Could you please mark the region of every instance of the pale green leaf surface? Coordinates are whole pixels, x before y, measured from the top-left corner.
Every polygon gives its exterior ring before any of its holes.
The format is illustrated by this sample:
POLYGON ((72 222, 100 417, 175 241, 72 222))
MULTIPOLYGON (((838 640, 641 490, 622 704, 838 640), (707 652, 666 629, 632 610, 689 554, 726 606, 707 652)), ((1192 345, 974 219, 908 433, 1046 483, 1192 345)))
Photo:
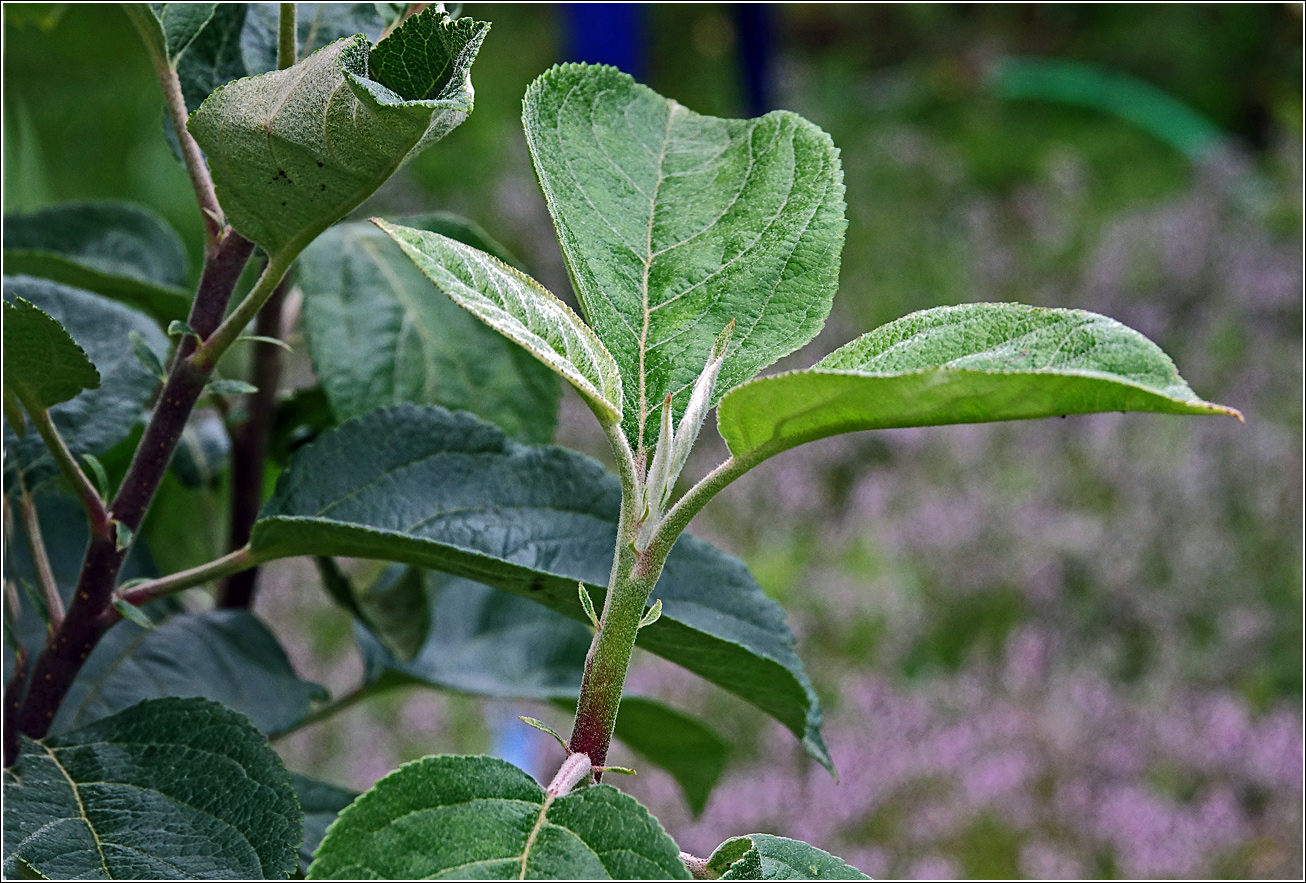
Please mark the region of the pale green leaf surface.
MULTIPOLYGON (((21 297, 60 322, 98 370, 101 379, 98 388, 87 390, 49 409, 53 422, 74 456, 100 455, 128 436, 144 415, 144 408, 159 382, 138 360, 128 336, 135 330, 154 353, 163 358, 168 352, 168 339, 149 317, 131 308, 98 295, 42 279, 23 276, 5 277, 3 281, 3 297, 8 302, 21 297)), ((6 488, 10 486, 15 470, 21 468, 30 487, 58 473, 57 469, 36 432, 28 432, 20 439, 6 426, 4 439, 6 488)))
POLYGON ((536 281, 483 251, 438 234, 376 221, 377 225, 396 242, 407 256, 441 291, 496 331, 521 346, 570 383, 604 422, 613 423, 621 418, 622 382, 615 360, 592 330, 566 305, 536 281))
POLYGON ((213 15, 217 3, 133 3, 121 5, 140 30, 142 38, 151 45, 152 50, 173 66, 195 39, 213 15))
POLYGON ((298 852, 301 872, 306 870, 327 829, 341 811, 357 798, 357 793, 328 783, 313 779, 291 770, 290 781, 304 814, 304 838, 298 852))
MULTIPOLYGON (((529 354, 457 306, 422 274, 389 237, 369 222, 339 224, 321 235, 303 254, 297 265, 304 298, 304 326, 314 367, 337 419, 342 422, 378 408, 407 402, 467 410, 498 425, 520 441, 547 442, 553 435, 560 392, 556 377, 529 354)), ((458 232, 482 246, 492 243, 471 226, 459 232, 448 215, 410 221, 424 228, 428 221, 442 229, 458 232)))
POLYGON ((91 291, 136 307, 164 322, 186 316, 192 295, 185 287, 187 279, 187 257, 180 236, 166 221, 147 209, 130 203, 72 201, 25 214, 11 214, 4 217, 3 246, 6 273, 38 276, 91 291))
POLYGON ((443 71, 434 95, 411 96, 392 90, 388 84, 394 70, 370 71, 369 58, 375 51, 361 34, 334 42, 293 67, 230 83, 213 92, 191 116, 188 127, 207 155, 220 203, 234 229, 272 254, 293 254, 374 192, 402 164, 461 123, 472 110, 471 64, 489 25, 464 18, 453 21, 433 7, 411 18, 380 44, 387 47, 381 58, 399 57, 430 72, 443 71))
POLYGON ((5 772, 4 871, 9 875, 21 859, 53 879, 202 879, 283 878, 295 868, 296 848, 302 838, 301 814, 281 760, 244 717, 217 704, 200 699, 161 699, 143 703, 77 731, 37 742, 24 738, 17 766, 5 772))
POLYGON ((623 426, 629 438, 651 446, 657 432, 657 413, 666 394, 672 394, 675 417, 680 417, 719 334, 732 319, 737 324, 713 399, 813 338, 825 323, 836 287, 844 228, 844 190, 838 154, 827 134, 792 112, 778 111, 754 120, 728 120, 698 115, 611 67, 563 65, 546 72, 527 89, 523 115, 528 144, 584 314, 621 367, 625 396, 623 426))
MULTIPOLYGON (((263 558, 323 554, 397 561, 452 573, 535 601, 578 621, 587 621, 577 598, 577 580, 584 580, 599 604, 611 566, 621 494, 619 481, 594 460, 561 448, 523 446, 506 439, 501 431, 464 413, 402 406, 365 416, 328 433, 296 454, 253 529, 252 550, 263 558)), ((790 728, 815 758, 830 764, 820 737, 820 708, 797 655, 781 609, 762 592, 740 561, 693 537, 683 535, 671 552, 653 595, 664 602, 662 618, 639 632, 639 645, 688 669, 755 704, 790 728)))
POLYGON ((308 872, 308 879, 688 879, 674 842, 641 804, 608 785, 587 786, 555 800, 523 771, 503 761, 487 757, 434 756, 408 763, 385 777, 344 811, 329 829, 308 872))
POLYGON ((16 297, 3 303, 3 368, 5 385, 38 409, 46 409, 72 399, 84 390, 97 389, 101 383, 99 373, 85 352, 58 321, 27 300, 16 297))
POLYGON ((767 834, 753 834, 727 840, 714 851, 707 864, 707 870, 725 880, 866 880, 871 879, 839 858, 803 842, 767 834))
POLYGON ((1177 414, 1238 414, 1232 409, 1200 400, 1180 377, 1172 361, 1157 346, 1137 332, 1109 318, 1084 311, 1040 308, 1016 304, 972 304, 921 311, 887 324, 836 350, 811 369, 764 377, 731 390, 718 407, 718 426, 734 457, 756 461, 802 443, 838 433, 862 430, 1033 418, 1107 411, 1149 411, 1177 414))

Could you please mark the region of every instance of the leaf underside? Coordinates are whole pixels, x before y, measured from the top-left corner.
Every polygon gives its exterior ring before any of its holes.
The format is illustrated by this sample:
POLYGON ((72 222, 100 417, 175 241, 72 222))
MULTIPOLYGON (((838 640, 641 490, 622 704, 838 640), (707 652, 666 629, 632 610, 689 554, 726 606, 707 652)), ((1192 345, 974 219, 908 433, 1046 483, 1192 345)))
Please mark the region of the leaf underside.
POLYGON ((733 320, 736 330, 713 399, 813 338, 825 322, 834 295, 845 226, 842 170, 830 136, 795 114, 779 110, 754 120, 729 120, 701 116, 639 84, 614 68, 573 64, 555 67, 533 82, 524 100, 523 121, 535 166, 584 315, 620 366, 624 383, 623 428, 633 444, 653 445, 663 398, 671 393, 678 418, 720 332, 733 320))
POLYGON ((13 877, 21 860, 52 879, 283 878, 296 867, 296 847, 302 839, 301 814, 281 760, 243 716, 200 698, 150 700, 74 732, 37 742, 22 737, 22 751, 16 767, 5 771, 4 872, 13 877))
POLYGON ((452 20, 440 9, 432 8, 411 18, 374 49, 362 34, 330 44, 291 68, 233 82, 214 91, 191 116, 188 127, 207 155, 221 206, 233 228, 272 254, 296 252, 374 192, 402 164, 461 123, 472 110, 470 67, 489 25, 466 18, 452 20), (434 84, 426 94, 404 94, 415 75, 434 84), (373 54, 380 52, 382 70, 372 68, 373 54))
POLYGON ((689 879, 674 842, 641 804, 608 785, 587 786, 555 800, 523 771, 503 761, 487 757, 433 756, 409 763, 386 776, 344 811, 327 832, 307 879, 429 879, 434 878, 523 879, 689 879))
POLYGON ((1232 409, 1200 400, 1181 378, 1169 357, 1143 335, 1109 318, 1085 311, 1037 308, 1018 304, 970 304, 922 311, 887 324, 838 349, 811 369, 761 378, 733 389, 718 406, 718 429, 735 457, 756 461, 802 443, 838 433, 862 430, 1034 418, 1107 411, 1149 411, 1178 414, 1238 414, 1232 409))
MULTIPOLYGON (((316 375, 320 378, 336 419, 343 422, 381 407, 407 402, 467 410, 504 428, 512 436, 522 441, 547 442, 553 435, 560 392, 556 378, 526 352, 461 309, 431 283, 384 233, 368 222, 339 224, 324 233, 304 252, 298 264, 300 287, 305 291, 304 324, 316 375)), ((444 229, 454 229, 446 215, 429 219, 444 229)), ((475 232, 469 227, 464 233, 471 239, 475 232)))
MULTIPOLYGON (((577 580, 585 581, 600 604, 613 556, 620 497, 620 483, 593 460, 561 448, 521 446, 468 414, 405 406, 369 414, 325 435, 297 453, 253 529, 252 551, 263 558, 299 555, 333 555, 397 561, 444 571, 531 599, 576 620, 587 621, 576 595, 577 580)), ((753 703, 789 727, 818 761, 830 763, 819 733, 821 715, 816 697, 797 657, 781 609, 764 595, 741 562, 687 535, 673 548, 653 596, 664 603, 662 618, 639 633, 640 646, 681 665, 753 703)))

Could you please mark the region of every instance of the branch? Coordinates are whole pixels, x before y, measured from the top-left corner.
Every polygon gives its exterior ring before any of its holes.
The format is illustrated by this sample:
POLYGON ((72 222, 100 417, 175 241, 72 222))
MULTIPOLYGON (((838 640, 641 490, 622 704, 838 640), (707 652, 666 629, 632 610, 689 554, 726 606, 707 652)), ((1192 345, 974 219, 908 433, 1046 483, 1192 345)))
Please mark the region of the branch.
POLYGON ((42 440, 45 444, 61 473, 67 481, 87 512, 93 533, 108 530, 109 517, 104 502, 61 437, 47 409, 37 401, 16 390, 18 397, 42 440))
POLYGON ((373 681, 363 683, 349 692, 318 707, 298 722, 285 730, 271 735, 268 741, 275 743, 306 727, 316 724, 346 710, 365 698, 385 692, 403 685, 396 682, 373 681))
POLYGON ((196 368, 206 373, 211 372, 217 361, 256 316, 286 275, 301 248, 294 248, 289 254, 279 253, 272 255, 254 287, 232 313, 209 336, 191 322, 192 326, 204 338, 204 342, 196 349, 193 358, 196 368))
POLYGON ((135 585, 117 592, 116 597, 134 606, 139 607, 166 596, 242 571, 256 567, 266 559, 259 557, 246 548, 241 548, 217 559, 187 570, 135 585))
MULTIPOLYGON (((267 445, 274 417, 279 383, 281 378, 283 355, 280 346, 257 341, 250 344, 255 347, 251 380, 258 390, 246 397, 246 419, 233 428, 229 548, 237 551, 248 543, 262 501, 267 445)), ((256 568, 250 568, 228 577, 221 588, 217 603, 220 608, 248 608, 251 604, 258 572, 256 568)), ((282 312, 288 288, 288 279, 283 279, 258 315, 255 327, 255 335, 276 339, 282 338, 282 312)))
POLYGON ((297 12, 295 3, 280 3, 278 57, 278 69, 283 70, 295 65, 297 57, 297 12))
MULTIPOLYGON (((19 731, 38 739, 45 735, 78 672, 103 633, 118 619, 111 605, 113 591, 128 550, 120 547, 108 521, 117 521, 134 534, 139 529, 191 413, 211 373, 212 366, 203 367, 190 353, 198 348, 194 339, 186 337, 178 348, 159 399, 103 525, 92 524, 91 537, 70 606, 60 628, 51 635, 34 663, 29 689, 17 716, 19 731)), ((228 229, 208 254, 188 322, 201 337, 218 324, 253 248, 252 243, 228 229)))
POLYGON ((51 632, 57 630, 64 618, 63 605, 45 546, 34 501, 22 477, 20 468, 17 475, 17 483, 20 491, 19 514, 24 526, 24 532, 38 584, 42 592, 49 617, 49 628, 51 632))
POLYGON ((165 56, 159 54, 146 29, 146 25, 133 10, 128 9, 129 17, 141 35, 159 79, 165 107, 176 134, 181 155, 189 176, 203 219, 207 251, 216 246, 224 225, 223 216, 205 158, 186 126, 189 114, 177 74, 165 56))

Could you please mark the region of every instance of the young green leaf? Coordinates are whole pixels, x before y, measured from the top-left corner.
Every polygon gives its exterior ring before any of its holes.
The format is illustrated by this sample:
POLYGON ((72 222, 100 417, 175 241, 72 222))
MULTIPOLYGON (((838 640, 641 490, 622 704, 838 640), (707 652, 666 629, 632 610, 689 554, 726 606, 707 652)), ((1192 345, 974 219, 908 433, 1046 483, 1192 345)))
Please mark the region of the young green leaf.
POLYGON ((583 581, 578 582, 578 593, 582 608, 586 614, 592 626, 596 629, 601 628, 601 623, 594 606, 593 601, 583 581))
POLYGON ((36 742, 23 737, 19 762, 4 774, 4 873, 13 876, 20 860, 54 879, 92 878, 163 879, 227 877, 265 879, 285 876, 295 869, 296 848, 302 838, 302 816, 281 760, 246 718, 211 701, 172 698, 147 701, 82 729, 36 742))
POLYGON ((1157 346, 1137 332, 1109 318, 1085 311, 1040 308, 1014 304, 970 304, 921 311, 887 324, 836 350, 811 369, 761 378, 732 390, 718 406, 718 426, 734 457, 755 462, 799 444, 839 433, 870 429, 982 422, 1110 411, 1151 411, 1176 414, 1239 414, 1232 409, 1200 400, 1180 377, 1172 361, 1157 346))
POLYGON ((115 547, 119 551, 129 548, 132 543, 133 537, 133 532, 124 523, 117 521, 112 522, 115 533, 115 547))
POLYGON ((132 3, 122 5, 124 10, 136 25, 143 39, 150 44, 152 51, 167 61, 173 67, 212 17, 218 4, 212 3, 132 3))
MULTIPOLYGON (((304 293, 304 326, 313 363, 337 420, 344 421, 381 407, 402 403, 431 404, 469 411, 501 426, 521 441, 547 442, 553 436, 560 393, 558 379, 532 356, 466 312, 437 290, 388 236, 369 222, 339 224, 321 235, 302 255, 298 265, 300 286, 304 293)), ((429 224, 457 232, 486 246, 491 242, 470 225, 460 230, 445 216, 412 220, 421 228, 429 224)))
POLYGON ((101 498, 108 501, 110 495, 110 485, 106 470, 98 458, 90 454, 83 454, 82 459, 90 469, 96 481, 96 486, 101 498))
POLYGON ((645 614, 639 623, 639 628, 644 628, 654 623, 661 617, 662 609, 662 604, 661 599, 657 599, 645 614))
POLYGON ((525 716, 519 716, 519 720, 531 727, 546 733, 554 738, 565 752, 569 750, 566 741, 553 729, 537 719, 525 716))
POLYGON ((223 395, 252 394, 258 391, 257 387, 245 381, 237 379, 221 379, 208 382, 205 387, 205 395, 223 395))
POLYGON ((4 217, 3 248, 6 273, 42 277, 103 295, 143 310, 162 322, 186 316, 192 293, 186 290, 188 258, 179 235, 166 221, 143 207, 128 203, 102 202, 70 202, 23 214, 11 214, 4 217))
POLYGON ((620 366, 624 383, 623 426, 632 443, 650 448, 657 434, 658 410, 669 392, 679 417, 720 332, 733 319, 738 326, 713 399, 813 338, 824 324, 836 288, 845 221, 842 175, 837 152, 827 134, 797 115, 781 110, 753 120, 728 120, 702 116, 650 90, 614 68, 572 64, 555 67, 536 80, 526 92, 523 114, 527 140, 577 294, 588 320, 620 366))
POLYGON ((441 10, 433 7, 412 17, 374 49, 362 34, 335 42, 289 69, 233 82, 213 92, 191 116, 188 127, 207 155, 220 203, 234 229, 272 254, 294 254, 373 193, 397 168, 461 123, 472 110, 470 67, 489 25, 469 19, 452 20, 441 10), (408 91, 420 82, 422 92, 408 91))
POLYGON ((84 390, 99 388, 101 379, 99 373, 87 355, 59 321, 29 301, 16 296, 12 301, 5 299, 3 306, 3 366, 5 387, 13 390, 24 402, 46 409, 71 399, 84 390))
MULTIPOLYGON (((368 414, 326 434, 296 454, 254 527, 250 548, 260 558, 323 554, 397 561, 445 571, 522 596, 584 623, 589 621, 577 601, 576 580, 584 580, 596 599, 602 596, 611 567, 621 495, 620 482, 594 460, 560 448, 523 446, 507 440, 501 431, 464 413, 404 406, 368 414)), ((639 645, 669 659, 757 705, 790 728, 815 758, 830 764, 819 734, 821 713, 780 608, 763 593, 741 562, 694 538, 684 535, 671 551, 654 595, 664 601, 662 618, 639 633, 639 645)))
POLYGON ((114 598, 111 605, 127 620, 147 630, 152 630, 156 627, 154 621, 138 607, 121 598, 114 598))
POLYGON ((727 880, 866 880, 871 879, 839 858, 803 842, 766 834, 753 834, 727 840, 716 849, 706 863, 706 871, 710 876, 727 880))
MULTIPOLYGON (((23 323, 9 323, 10 305, 23 298, 60 323, 84 354, 74 359, 76 379, 65 384, 57 398, 70 397, 50 410, 51 418, 73 455, 102 454, 126 437, 142 419, 144 407, 159 384, 155 377, 139 363, 128 338, 132 331, 138 332, 156 355, 167 352, 168 341, 150 317, 107 298, 42 279, 20 276, 4 278, 5 336, 20 330, 23 323), (99 385, 91 384, 93 372, 83 362, 88 357, 99 373, 99 385), (74 397, 72 385, 92 385, 74 397)), ((37 433, 28 431, 20 440, 6 426, 4 443, 6 484, 19 468, 30 488, 58 472, 37 433)), ((10 374, 9 361, 19 359, 24 348, 11 346, 6 338, 4 349, 6 387, 22 374, 10 374)), ((47 380, 64 377, 54 360, 42 366, 39 361, 23 371, 43 372, 47 380)))
POLYGON ((158 354, 153 351, 140 333, 136 331, 130 331, 128 337, 134 353, 145 369, 160 382, 165 381, 167 377, 167 372, 158 354))
POLYGON ((442 876, 514 879, 689 879, 674 842, 641 804, 608 785, 589 786, 556 798, 513 765, 490 757, 435 756, 408 763, 388 775, 341 813, 324 839, 308 872, 308 879, 422 879, 442 876))
POLYGON ((484 252, 435 233, 397 226, 379 220, 375 223, 398 244, 415 265, 453 301, 526 350, 573 385, 604 424, 615 424, 621 420, 622 382, 616 363, 601 341, 570 308, 533 279, 484 252))

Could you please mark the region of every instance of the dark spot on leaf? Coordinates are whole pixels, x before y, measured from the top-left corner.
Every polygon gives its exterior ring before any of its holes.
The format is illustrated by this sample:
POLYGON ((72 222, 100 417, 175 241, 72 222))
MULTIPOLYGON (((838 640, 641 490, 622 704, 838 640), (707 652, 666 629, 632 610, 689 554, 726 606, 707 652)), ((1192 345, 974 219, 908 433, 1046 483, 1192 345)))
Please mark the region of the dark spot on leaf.
POLYGON ((317 161, 317 166, 320 168, 324 167, 324 163, 320 162, 322 161, 317 161))
POLYGON ((282 201, 281 204, 284 208, 287 204, 287 202, 286 201, 282 201))
POLYGON ((535 592, 540 591, 544 588, 542 580, 539 576, 534 576, 528 586, 528 591, 535 592))
POLYGON ((327 189, 327 185, 323 184, 320 185, 320 190, 324 193, 327 189))

